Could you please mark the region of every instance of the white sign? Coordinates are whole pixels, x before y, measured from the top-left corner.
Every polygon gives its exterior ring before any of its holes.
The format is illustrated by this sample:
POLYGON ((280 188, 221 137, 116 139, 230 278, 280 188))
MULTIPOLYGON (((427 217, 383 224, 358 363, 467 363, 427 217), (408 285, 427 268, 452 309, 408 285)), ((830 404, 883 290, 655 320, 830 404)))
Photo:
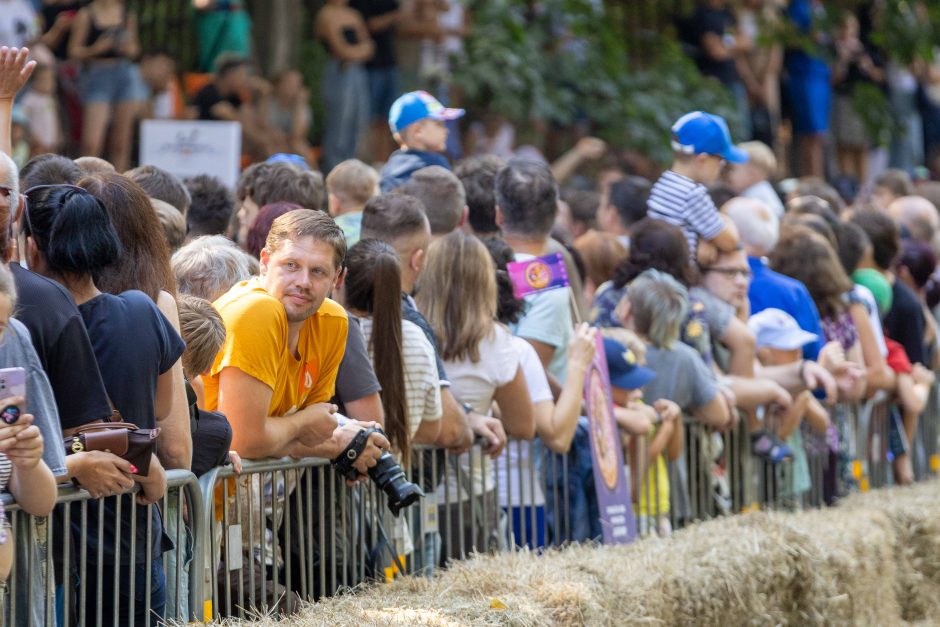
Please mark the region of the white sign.
POLYGON ((241 125, 237 122, 217 121, 163 120, 145 120, 141 122, 140 145, 140 164, 159 167, 180 178, 204 174, 216 177, 229 187, 234 189, 239 174, 241 151, 241 125))

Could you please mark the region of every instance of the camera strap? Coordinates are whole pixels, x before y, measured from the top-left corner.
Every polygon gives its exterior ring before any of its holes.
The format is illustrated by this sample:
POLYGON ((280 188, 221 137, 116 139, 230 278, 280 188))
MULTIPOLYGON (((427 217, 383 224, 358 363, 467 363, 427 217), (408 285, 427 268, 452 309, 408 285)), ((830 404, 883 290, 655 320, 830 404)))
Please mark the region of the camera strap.
POLYGON ((365 449, 368 439, 372 433, 382 433, 382 429, 374 428, 359 431, 342 453, 331 461, 332 468, 339 474, 350 479, 355 479, 359 473, 352 466, 365 449))

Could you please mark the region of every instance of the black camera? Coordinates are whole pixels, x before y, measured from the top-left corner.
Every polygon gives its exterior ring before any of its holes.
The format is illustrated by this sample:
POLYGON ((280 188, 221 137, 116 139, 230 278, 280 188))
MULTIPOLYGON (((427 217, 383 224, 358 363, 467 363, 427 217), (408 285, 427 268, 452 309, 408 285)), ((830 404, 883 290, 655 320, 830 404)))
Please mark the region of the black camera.
MULTIPOLYGON (((397 517, 401 510, 413 504, 420 498, 425 496, 420 486, 409 481, 404 470, 391 454, 385 452, 377 461, 376 465, 368 470, 368 474, 370 478, 385 494, 388 500, 388 506, 393 515, 397 517)), ((349 480, 354 480, 358 478, 359 474, 352 464, 362 452, 367 444, 369 435, 376 432, 385 435, 383 430, 377 427, 373 427, 357 434, 345 451, 332 462, 334 469, 349 480)))

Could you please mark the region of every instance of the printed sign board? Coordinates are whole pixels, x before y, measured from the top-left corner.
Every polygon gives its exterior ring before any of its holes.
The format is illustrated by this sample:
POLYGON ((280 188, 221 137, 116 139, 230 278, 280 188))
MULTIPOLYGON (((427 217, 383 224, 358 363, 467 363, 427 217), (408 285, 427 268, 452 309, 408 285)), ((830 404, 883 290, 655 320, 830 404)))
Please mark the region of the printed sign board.
POLYGON ((625 477, 622 452, 618 429, 614 416, 609 376, 602 336, 598 333, 596 356, 589 369, 585 380, 584 395, 589 420, 594 479, 604 544, 625 544, 633 541, 636 536, 636 528, 631 501, 630 489, 625 477))
POLYGON ((226 185, 234 190, 239 174, 241 151, 241 126, 238 122, 216 121, 169 120, 145 120, 141 122, 140 143, 140 164, 159 167, 181 178, 204 174, 219 178, 226 185))

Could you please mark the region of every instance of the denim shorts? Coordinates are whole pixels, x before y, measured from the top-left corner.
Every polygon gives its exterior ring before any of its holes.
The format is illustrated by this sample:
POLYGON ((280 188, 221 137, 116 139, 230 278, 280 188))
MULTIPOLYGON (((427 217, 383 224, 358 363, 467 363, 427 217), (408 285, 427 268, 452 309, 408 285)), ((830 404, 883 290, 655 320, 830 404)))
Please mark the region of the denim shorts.
POLYGON ((100 61, 86 64, 79 77, 79 82, 83 103, 97 103, 118 104, 128 102, 138 102, 146 99, 146 89, 140 76, 138 66, 125 58, 113 61, 100 61))

